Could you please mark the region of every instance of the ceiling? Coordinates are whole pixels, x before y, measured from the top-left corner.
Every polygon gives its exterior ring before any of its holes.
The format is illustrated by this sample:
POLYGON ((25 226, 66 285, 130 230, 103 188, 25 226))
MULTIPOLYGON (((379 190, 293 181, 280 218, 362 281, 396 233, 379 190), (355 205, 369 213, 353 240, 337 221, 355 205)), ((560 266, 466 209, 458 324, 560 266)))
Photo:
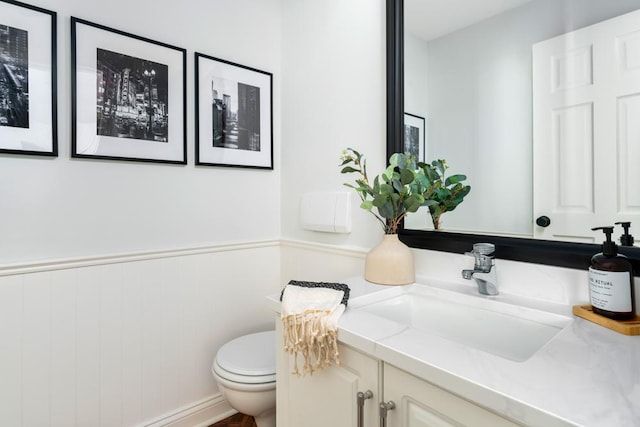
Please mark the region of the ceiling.
POLYGON ((404 16, 405 30, 425 40, 434 39, 454 31, 468 26, 476 22, 501 13, 505 11, 522 5, 532 0, 404 0, 404 16))

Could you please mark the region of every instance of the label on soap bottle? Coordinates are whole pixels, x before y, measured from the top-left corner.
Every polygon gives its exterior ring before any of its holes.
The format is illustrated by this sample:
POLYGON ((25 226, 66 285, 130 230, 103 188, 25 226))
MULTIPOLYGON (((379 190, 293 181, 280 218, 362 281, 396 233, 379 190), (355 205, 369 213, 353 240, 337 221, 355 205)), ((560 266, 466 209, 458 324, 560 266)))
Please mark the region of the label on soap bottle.
POLYGON ((593 269, 589 268, 590 297, 592 306, 606 311, 623 313, 632 311, 632 305, 630 287, 630 277, 628 272, 612 272, 593 269))

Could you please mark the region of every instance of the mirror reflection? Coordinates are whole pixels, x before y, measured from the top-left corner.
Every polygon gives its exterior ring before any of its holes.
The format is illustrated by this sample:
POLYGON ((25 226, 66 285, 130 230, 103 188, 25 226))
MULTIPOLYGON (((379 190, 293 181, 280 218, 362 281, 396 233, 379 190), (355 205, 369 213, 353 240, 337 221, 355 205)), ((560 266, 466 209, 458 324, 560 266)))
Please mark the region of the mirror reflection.
MULTIPOLYGON (((441 229, 447 231, 591 243, 603 240, 590 228, 620 221, 632 221, 631 232, 640 227, 640 122, 640 110, 640 0, 497 0, 440 2, 420 0, 404 0, 405 122, 412 128, 407 132, 427 161, 445 159, 450 168, 447 174, 465 174, 472 191, 457 209, 442 216, 441 229)), ((406 229, 430 230, 434 227, 426 211, 407 218, 406 229)), ((623 229, 617 226, 616 238, 623 229)))

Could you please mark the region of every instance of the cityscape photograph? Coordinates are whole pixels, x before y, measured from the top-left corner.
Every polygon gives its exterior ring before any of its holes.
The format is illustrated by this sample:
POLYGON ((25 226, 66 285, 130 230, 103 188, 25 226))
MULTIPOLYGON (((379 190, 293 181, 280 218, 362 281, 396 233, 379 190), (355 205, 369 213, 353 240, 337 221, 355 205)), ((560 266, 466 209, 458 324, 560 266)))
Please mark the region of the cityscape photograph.
POLYGON ((28 63, 28 32, 20 29, 5 25, 0 25, 0 126, 7 126, 23 128, 29 128, 29 92, 28 63))
POLYGON ((420 128, 406 124, 405 123, 404 130, 404 141, 405 143, 404 152, 414 155, 419 160, 420 146, 420 128))
POLYGON ((97 102, 96 109, 97 135, 162 142, 168 142, 168 66, 163 64, 97 48, 97 102))
POLYGON ((219 78, 214 78, 211 83, 212 99, 212 147, 227 148, 254 151, 260 151, 260 88, 242 83, 219 78))

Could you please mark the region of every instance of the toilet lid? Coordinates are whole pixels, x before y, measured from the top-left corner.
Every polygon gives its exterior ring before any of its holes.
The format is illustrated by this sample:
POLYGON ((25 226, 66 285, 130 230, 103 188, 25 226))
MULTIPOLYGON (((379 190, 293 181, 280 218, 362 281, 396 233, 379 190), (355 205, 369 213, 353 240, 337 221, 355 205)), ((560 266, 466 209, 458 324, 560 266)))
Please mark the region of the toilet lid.
POLYGON ((227 343, 221 347, 216 356, 217 365, 224 370, 230 373, 245 376, 265 376, 274 375, 276 370, 275 367, 276 363, 275 358, 275 331, 269 331, 251 334, 239 337, 227 343))

